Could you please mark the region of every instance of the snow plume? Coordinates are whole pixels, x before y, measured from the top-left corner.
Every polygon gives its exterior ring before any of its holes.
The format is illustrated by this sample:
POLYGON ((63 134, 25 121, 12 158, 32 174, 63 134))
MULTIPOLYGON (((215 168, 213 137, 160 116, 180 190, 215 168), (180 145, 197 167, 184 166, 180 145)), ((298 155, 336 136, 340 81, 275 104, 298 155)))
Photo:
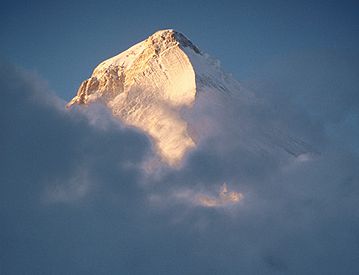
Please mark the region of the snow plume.
POLYGON ((359 226, 358 197, 359 167, 357 133, 358 117, 357 78, 352 74, 337 74, 356 63, 354 58, 342 59, 340 68, 335 60, 330 64, 327 58, 307 65, 296 71, 297 79, 271 78, 279 83, 278 87, 266 85, 257 89, 255 94, 262 102, 261 108, 251 109, 250 105, 228 106, 228 113, 212 117, 221 124, 213 128, 214 135, 198 144, 177 169, 158 164, 150 173, 143 168, 154 156, 151 143, 145 135, 134 129, 119 125, 101 107, 91 106, 84 111, 76 109, 70 112, 63 109, 64 103, 49 91, 37 78, 5 64, 0 67, 1 100, 0 167, 0 273, 11 274, 236 274, 357 274, 359 269, 357 256, 359 252, 358 238, 359 226), (313 150, 291 154, 285 153, 281 146, 276 149, 255 147, 256 141, 265 132, 277 137, 278 131, 304 142, 313 150), (300 75, 313 75, 311 82, 299 87, 311 90, 295 90, 302 82, 300 75), (330 88, 331 100, 324 91, 315 88, 323 85, 330 88), (313 76, 323 67, 328 71, 317 79, 313 76), (291 97, 292 92, 304 92, 304 96, 291 97))

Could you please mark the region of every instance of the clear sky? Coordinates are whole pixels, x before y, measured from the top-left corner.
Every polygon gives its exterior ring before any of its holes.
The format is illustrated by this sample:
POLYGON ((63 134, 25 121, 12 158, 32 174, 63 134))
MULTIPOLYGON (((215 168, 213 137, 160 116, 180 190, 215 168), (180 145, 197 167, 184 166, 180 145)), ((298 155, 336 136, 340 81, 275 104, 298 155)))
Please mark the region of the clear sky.
POLYGON ((14 1, 4 0, 1 5, 0 16, 0 56, 14 63, 37 72, 48 81, 49 85, 58 95, 67 100, 73 96, 82 80, 86 79, 99 62, 124 50, 135 43, 144 39, 157 30, 167 28, 172 28, 182 32, 204 51, 219 59, 226 70, 232 73, 240 80, 251 79, 261 68, 274 59, 283 58, 289 55, 297 55, 305 51, 333 50, 340 53, 350 51, 358 53, 359 26, 357 1, 260 1, 256 0, 246 1, 174 1, 170 0, 146 1, 14 1))

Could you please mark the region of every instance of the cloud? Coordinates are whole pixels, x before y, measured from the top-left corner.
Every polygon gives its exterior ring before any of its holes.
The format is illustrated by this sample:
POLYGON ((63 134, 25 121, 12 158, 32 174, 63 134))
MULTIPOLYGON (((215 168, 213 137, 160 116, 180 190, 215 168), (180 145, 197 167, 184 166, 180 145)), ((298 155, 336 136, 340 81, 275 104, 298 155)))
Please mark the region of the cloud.
POLYGON ((243 194, 242 194, 238 192, 228 191, 228 189, 226 183, 224 183, 221 187, 221 189, 218 195, 218 197, 209 196, 205 195, 202 194, 197 196, 196 201, 199 205, 201 205, 205 207, 219 207, 228 205, 232 204, 236 204, 240 202, 243 198, 243 194))
POLYGON ((348 73, 341 78, 341 90, 330 92, 334 99, 342 98, 339 104, 325 104, 328 109, 315 111, 315 102, 306 103, 312 97, 319 96, 330 102, 324 90, 317 90, 343 68, 320 60, 313 66, 309 59, 297 73, 297 78, 286 80, 283 74, 271 80, 283 86, 276 87, 258 87, 257 95, 261 98, 261 108, 255 109, 247 104, 228 106, 226 114, 212 117, 220 126, 219 134, 203 141, 188 156, 181 168, 160 167, 153 158, 151 143, 147 137, 136 130, 124 127, 112 119, 105 110, 98 106, 69 112, 63 109, 64 102, 51 93, 37 77, 6 64, 0 66, 1 105, 0 112, 1 131, 0 136, 1 167, 0 180, 0 273, 9 274, 205 274, 356 274, 359 269, 357 258, 359 251, 358 234, 359 230, 358 197, 358 143, 353 137, 357 130, 349 126, 355 124, 358 103, 352 93, 356 82, 354 76, 348 73), (279 146, 275 149, 254 146, 261 133, 268 133, 268 129, 282 129, 281 137, 295 137, 316 149, 314 153, 301 151, 296 156, 287 153, 279 146), (315 86, 307 96, 292 98, 290 87, 297 87, 302 81, 301 75, 313 74, 323 66, 329 71, 297 91, 315 86), (219 190, 225 181, 227 186, 219 190))

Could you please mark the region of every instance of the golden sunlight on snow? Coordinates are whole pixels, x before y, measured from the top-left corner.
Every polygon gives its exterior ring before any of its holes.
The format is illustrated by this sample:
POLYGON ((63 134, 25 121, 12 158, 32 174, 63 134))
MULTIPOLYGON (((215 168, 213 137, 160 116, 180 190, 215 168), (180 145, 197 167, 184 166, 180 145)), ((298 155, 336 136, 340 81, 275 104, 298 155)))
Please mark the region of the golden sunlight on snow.
POLYGON ((185 153, 197 145, 189 134, 186 121, 182 118, 180 110, 184 108, 189 108, 195 103, 196 91, 195 72, 188 57, 181 47, 180 43, 190 43, 181 35, 171 30, 166 30, 158 32, 124 52, 99 64, 94 71, 91 77, 82 83, 76 96, 67 104, 68 108, 75 104, 89 104, 95 102, 103 103, 112 111, 113 115, 125 124, 139 128, 149 135, 154 142, 155 148, 164 161, 173 166, 178 165, 183 158, 185 153))
POLYGON ((235 191, 229 192, 226 183, 224 183, 221 187, 219 194, 216 197, 204 195, 198 195, 197 200, 196 202, 200 205, 206 207, 218 207, 227 205, 232 204, 236 204, 240 202, 243 198, 243 194, 239 192, 233 192, 235 191))

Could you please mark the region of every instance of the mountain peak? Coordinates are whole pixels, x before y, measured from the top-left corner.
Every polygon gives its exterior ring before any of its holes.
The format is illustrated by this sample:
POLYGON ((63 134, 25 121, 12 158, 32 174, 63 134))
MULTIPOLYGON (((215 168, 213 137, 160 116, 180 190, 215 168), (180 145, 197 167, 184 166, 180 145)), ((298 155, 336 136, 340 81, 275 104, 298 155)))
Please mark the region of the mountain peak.
POLYGON ((195 101, 202 100, 208 100, 212 97, 228 95, 233 91, 239 91, 239 84, 229 76, 222 72, 218 63, 202 52, 183 34, 172 29, 165 29, 157 32, 123 52, 100 63, 94 70, 90 78, 82 82, 75 97, 68 103, 67 107, 79 104, 90 104, 95 102, 104 104, 111 110, 113 115, 124 123, 141 129, 152 138, 157 152, 165 162, 171 165, 179 164, 186 152, 195 147, 200 134, 195 132, 199 129, 184 118, 185 113, 196 112, 195 101))
MULTIPOLYGON (((187 38, 183 34, 172 29, 158 31, 125 51, 100 63, 94 70, 90 78, 82 82, 75 97, 68 103, 68 107, 79 104, 101 103, 108 107, 114 116, 127 125, 133 126, 143 131, 151 137, 156 151, 163 161, 171 165, 178 165, 188 151, 196 147, 199 141, 216 131, 216 122, 216 114, 225 113, 227 102, 241 99, 243 103, 251 102, 252 98, 250 94, 241 89, 240 85, 234 78, 222 71, 219 62, 202 52, 187 38)), ((294 146, 287 146, 286 150, 294 152, 294 146)), ((276 137, 272 137, 275 142, 284 143, 276 137)), ((264 140, 263 146, 271 142, 264 140)), ((256 144, 252 146, 257 148, 256 144)))
POLYGON ((163 29, 165 30, 160 30, 151 35, 147 40, 152 42, 151 43, 158 46, 162 46, 164 45, 166 46, 171 45, 175 43, 184 48, 188 48, 192 49, 195 53, 200 54, 201 54, 201 52, 198 47, 193 44, 185 35, 175 30, 171 29, 163 29))

